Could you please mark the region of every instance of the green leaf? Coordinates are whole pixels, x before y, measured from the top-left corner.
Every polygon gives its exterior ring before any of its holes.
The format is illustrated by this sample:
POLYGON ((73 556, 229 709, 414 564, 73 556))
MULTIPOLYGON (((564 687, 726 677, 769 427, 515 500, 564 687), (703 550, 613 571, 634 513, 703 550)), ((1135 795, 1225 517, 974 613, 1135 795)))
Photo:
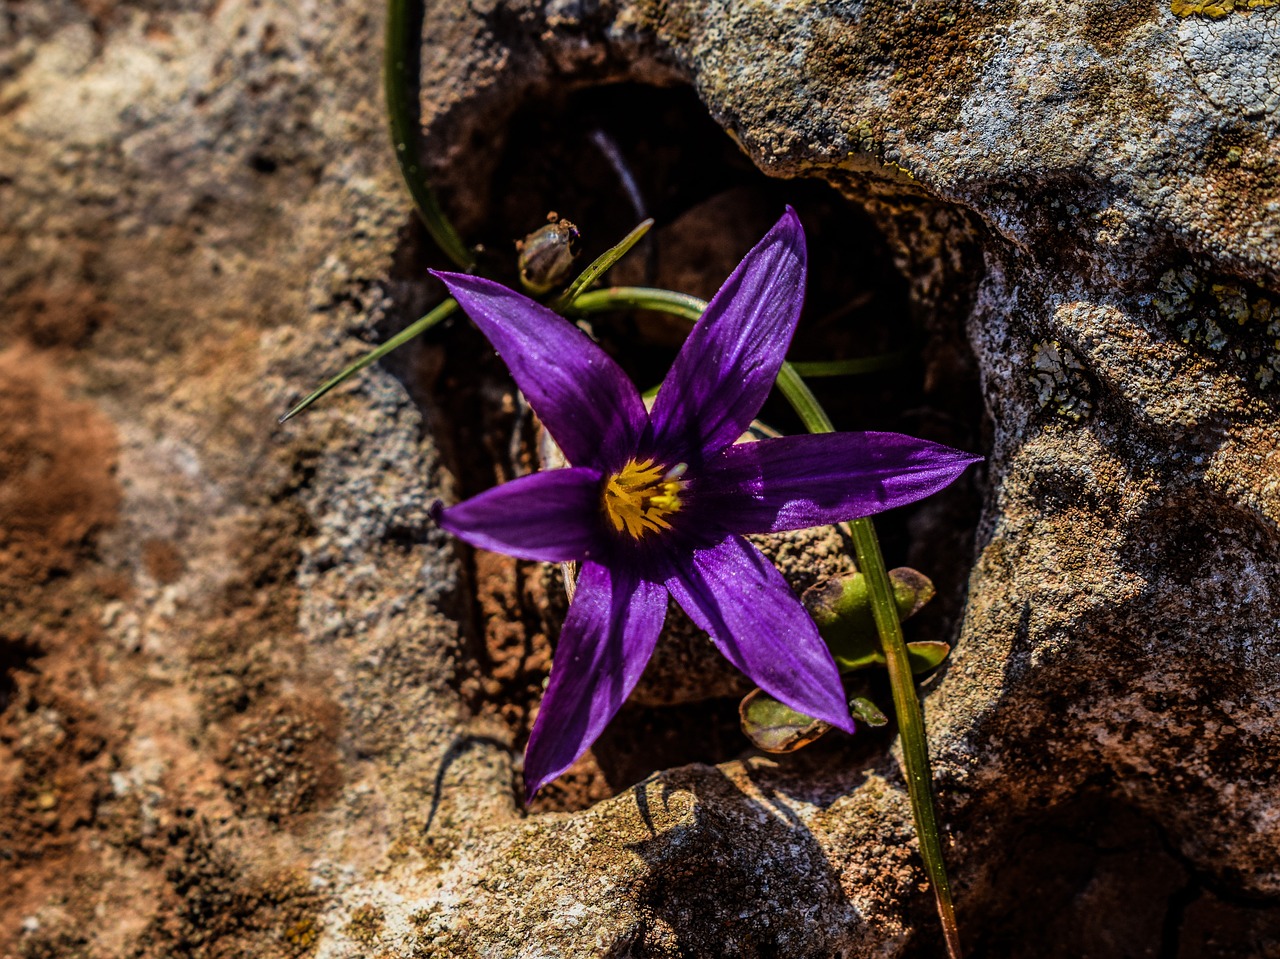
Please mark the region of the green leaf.
POLYGON ((936 595, 936 590, 931 580, 925 575, 910 567, 899 567, 889 571, 888 576, 893 589, 895 602, 898 608, 900 621, 904 621, 914 615, 936 595))
POLYGON ((389 340, 366 354, 329 380, 288 411, 278 422, 283 423, 305 410, 322 397, 354 375, 400 346, 408 342, 453 314, 458 308, 457 302, 451 298, 441 303, 426 315, 389 340))
MULTIPOLYGON (((763 690, 756 688, 741 701, 739 710, 742 730, 757 748, 773 754, 783 754, 795 751, 815 741, 831 729, 829 724, 799 712, 782 703, 763 690)), ((873 728, 884 727, 888 722, 887 717, 870 699, 858 692, 849 698, 850 712, 853 718, 873 728)))
POLYGON ((780 754, 792 752, 818 739, 831 728, 827 723, 801 713, 780 702, 758 687, 741 700, 739 710, 742 731, 756 747, 766 752, 780 754))
POLYGON ((951 648, 948 643, 931 641, 914 641, 906 644, 909 661, 913 674, 921 674, 936 668, 949 654, 951 648))
POLYGON ((594 283, 644 237, 653 225, 654 221, 650 218, 641 222, 617 244, 596 258, 566 289, 551 306, 558 312, 564 312, 574 306, 578 296, 594 283))
MULTIPOLYGON (((871 598, 866 578, 860 572, 849 576, 832 579, 808 589, 801 598, 843 673, 886 663, 871 606, 871 598)), ((935 591, 930 579, 910 568, 899 568, 888 573, 900 621, 909 618, 934 596, 935 591)))
POLYGON ((849 704, 853 718, 873 728, 878 728, 887 725, 888 719, 882 711, 869 699, 863 696, 855 696, 850 699, 849 704))
POLYGON ((883 665, 886 661, 884 655, 879 651, 874 635, 868 641, 858 634, 858 645, 848 642, 837 644, 827 640, 828 645, 832 650, 833 656, 841 673, 849 673, 879 665, 883 665))

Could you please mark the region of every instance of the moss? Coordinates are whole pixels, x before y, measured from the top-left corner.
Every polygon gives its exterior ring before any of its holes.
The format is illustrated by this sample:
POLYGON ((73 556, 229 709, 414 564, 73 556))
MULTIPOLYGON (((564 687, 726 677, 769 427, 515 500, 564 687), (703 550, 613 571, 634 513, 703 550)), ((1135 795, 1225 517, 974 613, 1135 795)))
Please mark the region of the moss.
POLYGON ((211 839, 205 826, 198 826, 185 836, 170 836, 176 845, 167 874, 169 888, 153 921, 142 935, 133 959, 160 959, 179 955, 191 959, 240 959, 249 955, 259 959, 306 959, 314 953, 322 931, 318 917, 322 901, 303 871, 290 870, 264 875, 250 871, 245 863, 211 839))
POLYGON ((351 939, 364 946, 371 946, 375 945, 382 932, 384 924, 384 914, 381 909, 370 904, 366 904, 356 908, 353 912, 351 919, 343 931, 351 939))
MULTIPOLYGON (((948 0, 928 0, 908 6, 875 0, 859 7, 856 18, 822 17, 813 24, 813 40, 805 67, 818 83, 838 92, 851 84, 864 85, 868 77, 892 70, 890 101, 892 114, 908 118, 916 131, 943 129, 951 124, 983 72, 987 39, 995 28, 1011 21, 1017 5, 1009 0, 997 0, 980 8, 948 0)), ((876 148, 868 149, 860 128, 856 142, 858 151, 874 153, 876 148)))
POLYGON ((83 934, 60 928, 48 931, 40 930, 22 939, 18 953, 19 959, 91 959, 92 954, 87 939, 83 934))
POLYGON ((283 930, 283 939, 292 947, 298 950, 307 951, 314 947, 319 937, 319 928, 315 918, 311 916, 305 916, 288 923, 283 930))
POLYGON ((448 917, 435 906, 412 914, 408 919, 415 928, 411 941, 409 956, 413 959, 472 959, 479 954, 470 943, 466 916, 461 917, 455 925, 449 925, 448 917))
POLYGON ((1082 34, 1099 49, 1114 49, 1121 46, 1133 29, 1157 17, 1158 9, 1155 0, 1114 0, 1110 3, 1090 4, 1085 7, 1082 34))
POLYGON ((335 742, 339 726, 338 707, 318 696, 293 695, 275 700, 243 721, 224 761, 226 769, 223 779, 229 797, 241 815, 259 815, 274 823, 283 823, 292 817, 311 811, 334 797, 342 782, 335 742))
POLYGON ((1269 202, 1280 190, 1280 164, 1276 161, 1271 143, 1266 136, 1247 123, 1237 122, 1210 136, 1201 151, 1206 188, 1202 194, 1206 217, 1220 230, 1222 224, 1251 222, 1259 207, 1269 202))

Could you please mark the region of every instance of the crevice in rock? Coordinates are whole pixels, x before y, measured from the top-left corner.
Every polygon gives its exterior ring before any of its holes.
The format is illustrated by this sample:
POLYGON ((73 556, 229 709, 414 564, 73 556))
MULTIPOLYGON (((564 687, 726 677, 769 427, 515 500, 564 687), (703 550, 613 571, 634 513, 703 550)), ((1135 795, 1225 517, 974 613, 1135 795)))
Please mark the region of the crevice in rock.
MULTIPOLYGON (((972 953, 991 959, 1092 956, 1098 959, 1194 959, 1217 956, 1266 955, 1265 942, 1280 942, 1280 903, 1234 895, 1180 852, 1158 820, 1109 792, 1106 782, 1097 782, 1098 792, 1083 791, 1067 802, 1010 824, 999 843, 988 845, 1001 859, 985 866, 992 883, 961 898, 962 921, 972 953)), ((905 955, 911 957, 937 954, 930 932, 924 930, 905 955)))
POLYGON ((0 713, 3 713, 8 706, 16 689, 15 674, 20 671, 32 671, 34 661, 44 654, 43 650, 36 644, 23 637, 11 638, 0 636, 0 713))
POLYGON ((1164 854, 1181 865, 1188 878, 1186 884, 1170 896, 1160 942, 1159 959, 1197 959, 1204 956, 1241 956, 1253 948, 1260 955, 1267 955, 1266 949, 1280 947, 1280 901, 1241 894, 1219 878, 1201 869, 1181 851, 1167 829, 1157 823, 1154 828, 1164 854))
POLYGON ((1182 931, 1188 908, 1201 896, 1202 888, 1197 878, 1193 875, 1184 887, 1175 891, 1169 898, 1165 917, 1161 932, 1158 959, 1181 959, 1182 931))
MULTIPOLYGON (((708 298, 789 202, 805 222, 811 256, 806 310, 789 356, 801 361, 888 354, 895 362, 882 373, 811 381, 839 428, 897 430, 972 449, 978 446, 981 416, 975 364, 964 343, 963 322, 980 274, 958 270, 923 282, 885 242, 883 205, 871 213, 817 180, 772 180, 752 165, 689 90, 626 85, 547 93, 517 110, 498 141, 506 144, 489 190, 474 194, 493 198, 487 211, 462 211, 460 221, 481 222, 482 260, 488 272, 515 286, 513 241, 543 224, 550 210, 576 223, 582 234, 579 269, 635 226, 637 202, 655 221, 651 248, 634 251, 610 276, 612 284, 659 285, 708 298), (931 308, 947 303, 940 319, 931 308)), ((460 315, 388 358, 386 365, 415 399, 461 499, 536 468, 536 437, 526 408, 485 339, 460 315)), ((501 717, 522 749, 549 664, 564 601, 557 571, 460 548, 467 579, 469 663, 460 665, 462 692, 474 712, 501 717)), ((536 810, 583 808, 662 768, 693 762, 713 763, 734 757, 748 747, 737 731, 736 700, 722 699, 660 707, 629 705, 583 763, 544 794, 536 810)), ((940 580, 937 606, 916 625, 914 638, 950 638, 959 609, 979 505, 972 480, 943 498, 883 517, 878 523, 889 564, 915 563, 940 580)), ((683 324, 649 313, 592 317, 591 331, 643 389, 659 383, 684 337, 683 324)), ((382 335, 389 335, 425 313, 441 294, 426 269, 447 267, 415 221, 406 228, 389 292, 393 301, 382 335)), ((802 424, 777 396, 765 406, 760 419, 785 432, 799 432, 802 424)), ((936 210, 895 215, 894 230, 908 233, 938 219, 936 210)), ((980 270, 980 259, 955 250, 950 260, 980 270)))
POLYGON ((1140 813, 1105 795, 1083 794, 1058 807, 1045 810, 1009 828, 1001 845, 1002 862, 988 866, 993 885, 968 902, 967 932, 975 955, 1013 959, 1024 956, 1155 956, 1164 929, 1167 901, 1184 887, 1188 877, 1176 862, 1166 856, 1154 824, 1140 813))

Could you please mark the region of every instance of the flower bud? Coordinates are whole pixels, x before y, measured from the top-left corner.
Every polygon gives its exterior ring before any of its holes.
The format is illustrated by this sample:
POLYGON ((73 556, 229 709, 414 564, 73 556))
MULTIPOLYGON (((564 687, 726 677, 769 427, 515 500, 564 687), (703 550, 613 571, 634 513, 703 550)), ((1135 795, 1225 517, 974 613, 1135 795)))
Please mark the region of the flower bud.
POLYGON ((579 233, 575 225, 569 221, 561 219, 553 212, 548 215, 548 223, 516 243, 519 271, 522 284, 529 291, 537 295, 545 294, 563 281, 567 275, 577 253, 571 248, 579 238, 579 233))

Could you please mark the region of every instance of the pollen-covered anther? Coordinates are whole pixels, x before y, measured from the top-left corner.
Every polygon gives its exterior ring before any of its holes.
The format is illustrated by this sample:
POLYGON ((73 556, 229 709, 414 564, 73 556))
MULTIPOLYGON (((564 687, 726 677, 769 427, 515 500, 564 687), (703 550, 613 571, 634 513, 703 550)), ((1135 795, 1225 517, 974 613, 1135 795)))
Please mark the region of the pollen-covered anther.
POLYGON ((605 514, 616 531, 638 539, 650 532, 670 529, 668 517, 679 511, 682 505, 680 495, 687 484, 681 479, 687 467, 683 462, 668 468, 650 459, 640 461, 632 460, 608 479, 604 487, 602 498, 605 514))

